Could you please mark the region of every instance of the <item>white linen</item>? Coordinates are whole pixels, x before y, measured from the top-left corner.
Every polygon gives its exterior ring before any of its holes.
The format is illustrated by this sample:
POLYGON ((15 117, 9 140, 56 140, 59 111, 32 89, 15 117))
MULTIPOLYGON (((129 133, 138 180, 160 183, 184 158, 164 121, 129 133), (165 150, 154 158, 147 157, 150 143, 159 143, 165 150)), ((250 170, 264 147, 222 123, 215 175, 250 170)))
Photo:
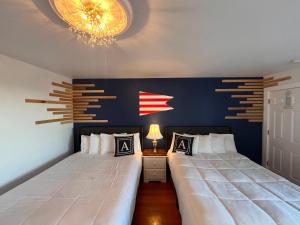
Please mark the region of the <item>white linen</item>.
POLYGON ((193 156, 188 156, 170 152, 168 154, 168 159, 174 184, 176 188, 183 225, 210 225, 219 224, 226 225, 228 224, 233 225, 237 224, 244 225, 273 225, 277 224, 290 225, 300 224, 300 187, 294 184, 266 169, 251 161, 247 158, 237 153, 209 154, 201 154, 193 156))
POLYGON ((134 210, 136 194, 140 176, 142 164, 140 154, 114 158, 112 153, 104 156, 76 153, 40 174, 6 193, 0 197, 0 225, 93 225, 130 225, 134 210))
POLYGON ((81 135, 81 152, 83 153, 87 153, 89 152, 90 140, 90 136, 85 135, 81 135))

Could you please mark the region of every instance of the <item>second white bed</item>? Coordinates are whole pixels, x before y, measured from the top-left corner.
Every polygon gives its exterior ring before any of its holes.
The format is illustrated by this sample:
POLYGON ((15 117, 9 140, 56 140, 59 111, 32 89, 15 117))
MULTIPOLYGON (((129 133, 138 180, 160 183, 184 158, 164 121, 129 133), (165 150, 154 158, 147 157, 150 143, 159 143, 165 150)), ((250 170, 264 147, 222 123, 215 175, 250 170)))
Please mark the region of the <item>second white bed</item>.
POLYGON ((300 187, 294 184, 253 162, 239 153, 226 153, 220 154, 206 153, 190 156, 169 151, 168 155, 168 159, 173 180, 178 198, 183 225, 232 225, 236 224, 245 225, 273 225, 278 224, 291 225, 300 224, 300 187))
POLYGON ((102 156, 76 153, 35 177, 5 194, 0 197, 0 225, 94 225, 130 225, 134 210, 136 194, 142 166, 141 155, 137 154, 131 156, 115 157, 111 154, 107 154, 102 156))

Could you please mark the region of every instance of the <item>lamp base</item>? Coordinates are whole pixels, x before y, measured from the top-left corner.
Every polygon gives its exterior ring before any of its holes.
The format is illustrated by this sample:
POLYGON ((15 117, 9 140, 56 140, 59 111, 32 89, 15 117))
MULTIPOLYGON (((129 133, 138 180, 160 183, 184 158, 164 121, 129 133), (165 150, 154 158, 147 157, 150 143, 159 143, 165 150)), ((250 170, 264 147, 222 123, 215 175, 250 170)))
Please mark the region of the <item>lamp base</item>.
POLYGON ((157 140, 154 140, 152 141, 153 145, 153 149, 154 147, 153 152, 156 153, 157 153, 157 148, 156 150, 157 144, 157 140))

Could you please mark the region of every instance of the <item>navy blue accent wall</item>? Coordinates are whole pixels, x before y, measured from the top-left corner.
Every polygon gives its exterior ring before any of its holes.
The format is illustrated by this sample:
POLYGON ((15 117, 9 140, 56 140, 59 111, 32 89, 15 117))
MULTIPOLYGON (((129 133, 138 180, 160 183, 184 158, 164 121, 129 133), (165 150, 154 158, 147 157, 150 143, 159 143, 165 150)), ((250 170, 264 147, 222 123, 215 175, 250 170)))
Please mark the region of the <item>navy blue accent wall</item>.
MULTIPOLYGON (((259 123, 250 123, 244 120, 225 120, 225 116, 230 114, 227 110, 228 106, 238 106, 239 99, 234 99, 230 98, 230 93, 216 93, 214 88, 227 87, 235 87, 235 84, 223 84, 221 78, 168 78, 164 79, 75 79, 72 83, 95 83, 97 88, 105 90, 105 95, 116 95, 118 100, 105 100, 101 101, 102 109, 90 109, 89 112, 97 114, 97 119, 108 119, 109 123, 102 126, 143 126, 146 134, 151 123, 159 123, 162 131, 165 126, 229 126, 233 128, 238 151, 256 162, 261 164, 262 144, 262 125, 259 123), (174 108, 174 110, 159 113, 151 115, 139 116, 139 101, 138 92, 143 91, 172 96, 175 96, 168 104, 174 108)), ((74 130, 80 126, 89 126, 94 125, 99 126, 99 124, 75 124, 74 130)), ((151 141, 145 140, 144 147, 151 147, 151 141)), ((161 140, 158 145, 164 145, 161 140)))

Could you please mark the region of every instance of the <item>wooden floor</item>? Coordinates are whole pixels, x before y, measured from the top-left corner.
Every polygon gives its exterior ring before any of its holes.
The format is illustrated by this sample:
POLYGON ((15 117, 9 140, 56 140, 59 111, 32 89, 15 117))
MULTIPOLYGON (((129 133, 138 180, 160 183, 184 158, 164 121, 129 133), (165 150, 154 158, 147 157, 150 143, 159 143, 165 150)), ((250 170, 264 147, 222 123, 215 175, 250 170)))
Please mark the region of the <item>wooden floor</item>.
POLYGON ((176 205, 176 195, 173 189, 173 184, 169 181, 166 183, 145 183, 141 182, 140 184, 136 202, 135 212, 134 215, 132 225, 181 225, 181 220, 179 211, 176 205))

